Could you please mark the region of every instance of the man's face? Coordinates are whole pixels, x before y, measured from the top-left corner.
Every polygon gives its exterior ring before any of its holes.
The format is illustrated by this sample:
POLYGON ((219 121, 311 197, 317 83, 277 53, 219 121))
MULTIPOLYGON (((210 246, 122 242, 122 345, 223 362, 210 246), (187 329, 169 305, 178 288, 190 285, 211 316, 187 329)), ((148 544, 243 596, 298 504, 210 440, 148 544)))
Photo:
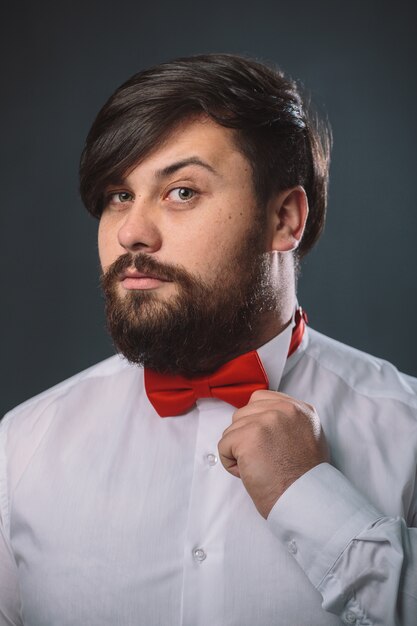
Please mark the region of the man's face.
POLYGON ((106 201, 99 227, 99 249, 110 330, 117 347, 131 360, 164 371, 176 371, 190 375, 211 370, 249 346, 263 312, 276 306, 268 279, 267 231, 265 213, 257 207, 249 163, 236 146, 232 130, 224 128, 205 117, 181 123, 164 143, 129 173, 122 184, 106 189, 106 201))

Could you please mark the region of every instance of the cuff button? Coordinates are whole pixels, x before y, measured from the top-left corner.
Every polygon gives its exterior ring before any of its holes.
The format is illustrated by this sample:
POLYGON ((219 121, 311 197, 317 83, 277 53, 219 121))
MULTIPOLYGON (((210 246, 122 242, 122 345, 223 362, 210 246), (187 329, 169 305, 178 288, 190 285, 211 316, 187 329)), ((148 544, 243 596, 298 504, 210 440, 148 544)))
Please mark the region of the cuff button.
POLYGON ((347 611, 343 617, 343 621, 347 624, 355 624, 357 623, 357 619, 355 614, 351 611, 347 611))

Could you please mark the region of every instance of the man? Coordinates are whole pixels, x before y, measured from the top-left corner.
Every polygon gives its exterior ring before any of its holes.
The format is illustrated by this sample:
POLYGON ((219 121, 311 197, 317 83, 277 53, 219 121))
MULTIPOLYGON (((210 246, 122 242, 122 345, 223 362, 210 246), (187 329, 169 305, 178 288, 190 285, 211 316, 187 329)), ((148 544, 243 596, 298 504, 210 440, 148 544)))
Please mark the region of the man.
POLYGON ((230 55, 207 55, 174 61, 140 73, 121 86, 101 110, 89 134, 81 161, 81 194, 88 210, 99 219, 99 248, 109 328, 119 354, 19 406, 2 420, 0 434, 0 624, 29 625, 267 626, 417 624, 416 446, 417 381, 397 372, 393 366, 324 337, 305 326, 305 316, 295 300, 298 260, 315 244, 324 224, 328 159, 328 136, 308 113, 294 84, 280 73, 250 60, 230 55))

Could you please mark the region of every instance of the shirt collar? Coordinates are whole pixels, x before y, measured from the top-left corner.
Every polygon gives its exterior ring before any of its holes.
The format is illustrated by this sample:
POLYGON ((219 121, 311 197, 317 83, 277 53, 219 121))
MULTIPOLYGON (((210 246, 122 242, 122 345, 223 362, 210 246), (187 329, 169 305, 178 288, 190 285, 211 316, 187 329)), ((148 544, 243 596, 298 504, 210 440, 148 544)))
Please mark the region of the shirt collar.
POLYGON ((268 377, 269 385, 269 389, 276 391, 279 389, 281 379, 295 364, 301 356, 308 341, 308 332, 306 326, 302 341, 297 350, 288 359, 287 357, 290 345, 293 328, 295 324, 294 316, 299 304, 296 305, 291 321, 283 331, 261 346, 257 351, 268 377))
POLYGON ((269 383, 269 389, 276 391, 278 389, 284 369, 290 344, 292 331, 294 320, 292 319, 291 323, 280 333, 259 348, 257 351, 267 375, 269 383))

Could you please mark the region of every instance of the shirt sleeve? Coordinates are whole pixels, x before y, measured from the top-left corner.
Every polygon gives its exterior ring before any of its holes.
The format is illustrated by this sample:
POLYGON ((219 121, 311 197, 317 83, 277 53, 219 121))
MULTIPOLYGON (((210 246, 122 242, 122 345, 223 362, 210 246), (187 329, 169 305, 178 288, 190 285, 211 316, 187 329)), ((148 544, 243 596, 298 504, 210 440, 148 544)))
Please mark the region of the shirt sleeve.
POLYGON ((272 531, 287 547, 323 598, 322 606, 327 611, 340 617, 344 623, 360 626, 417 626, 417 528, 408 528, 404 519, 386 517, 372 506, 339 471, 326 462, 315 467, 300 478, 287 489, 272 509, 268 517, 268 523, 272 531))
POLYGON ((20 598, 16 563, 9 544, 2 521, 0 516, 0 626, 22 626, 22 622, 20 616, 20 598))
POLYGON ((5 446, 6 442, 7 422, 6 417, 0 421, 0 626, 22 626, 21 613, 21 607, 17 567, 16 563, 9 539, 8 526, 6 522, 8 518, 8 506, 7 467, 5 446))

